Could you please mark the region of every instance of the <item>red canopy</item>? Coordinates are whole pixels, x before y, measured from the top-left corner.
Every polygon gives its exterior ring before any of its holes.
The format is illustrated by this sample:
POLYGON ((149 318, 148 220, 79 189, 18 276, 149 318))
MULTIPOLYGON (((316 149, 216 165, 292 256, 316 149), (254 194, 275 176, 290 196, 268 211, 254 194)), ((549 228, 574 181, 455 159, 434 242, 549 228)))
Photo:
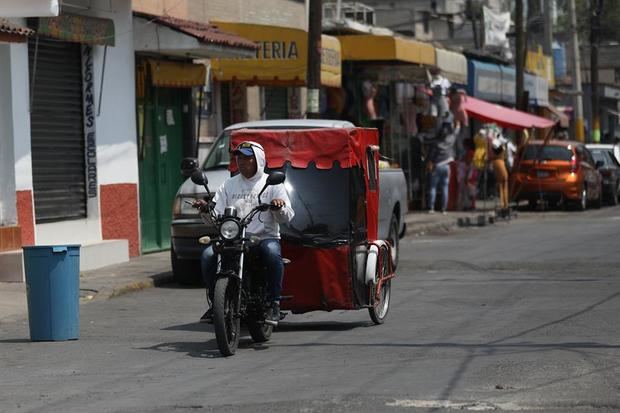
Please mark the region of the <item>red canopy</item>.
MULTIPOLYGON (((265 150, 268 168, 278 168, 283 166, 286 161, 290 161, 292 166, 298 168, 306 168, 310 162, 314 162, 318 169, 331 169, 337 160, 342 168, 350 168, 356 165, 362 165, 366 157, 366 148, 370 145, 378 145, 378 138, 377 131, 373 129, 355 128, 323 128, 321 129, 274 130, 244 129, 233 131, 231 138, 231 149, 244 141, 255 141, 261 144, 265 150)), ((230 170, 235 171, 237 166, 231 158, 230 170)))
POLYGON ((554 126, 556 121, 541 117, 517 110, 491 103, 469 96, 464 99, 464 107, 468 115, 484 122, 493 122, 505 128, 520 130, 530 128, 548 128, 554 126))

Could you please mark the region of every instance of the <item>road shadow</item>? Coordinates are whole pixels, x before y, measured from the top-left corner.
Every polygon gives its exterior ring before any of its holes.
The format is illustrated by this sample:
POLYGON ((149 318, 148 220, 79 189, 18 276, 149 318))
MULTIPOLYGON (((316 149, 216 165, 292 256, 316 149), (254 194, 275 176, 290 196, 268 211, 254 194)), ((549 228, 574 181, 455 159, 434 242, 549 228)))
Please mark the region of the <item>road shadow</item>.
POLYGON ((276 330, 279 333, 299 332, 306 331, 349 331, 358 328, 374 326, 374 323, 366 321, 364 322, 340 322, 334 321, 316 322, 280 322, 276 330))
POLYGON ((4 340, 0 340, 0 344, 13 344, 32 343, 36 343, 41 341, 33 341, 29 339, 6 339, 4 340))
MULTIPOLYGON (((173 352, 184 353, 191 357, 205 359, 221 358, 225 357, 218 350, 216 339, 214 338, 209 340, 198 342, 166 342, 147 347, 140 347, 139 350, 147 350, 163 352, 173 352)), ((268 343, 256 343, 248 336, 242 336, 239 341, 238 347, 237 351, 250 350, 260 351, 268 349, 269 347, 268 343)))
POLYGON ((161 328, 161 330, 166 331, 180 331, 201 332, 207 332, 214 333, 213 325, 205 323, 193 322, 195 323, 189 323, 177 325, 161 328))

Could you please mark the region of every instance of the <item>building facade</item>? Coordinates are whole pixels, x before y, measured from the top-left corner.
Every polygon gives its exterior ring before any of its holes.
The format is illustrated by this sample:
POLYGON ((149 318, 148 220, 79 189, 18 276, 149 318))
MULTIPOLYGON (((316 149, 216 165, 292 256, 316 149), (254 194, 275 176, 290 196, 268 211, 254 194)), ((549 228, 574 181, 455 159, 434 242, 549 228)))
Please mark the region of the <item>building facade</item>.
MULTIPOLYGON (((2 142, 8 148, 12 147, 12 158, 2 166, 12 170, 2 178, 11 187, 2 191, 2 200, 9 222, 19 226, 20 245, 81 244, 81 269, 87 269, 125 260, 139 253, 137 149, 135 142, 133 37, 130 0, 101 1, 73 2, 71 6, 63 6, 59 16, 17 19, 15 23, 30 27, 37 33, 25 43, 0 44, 3 66, 0 105, 3 109, 2 142), (8 195, 14 185, 15 195, 8 195)), ((21 282, 23 274, 20 267, 4 277, 21 282)), ((4 255, 12 257, 21 264, 21 251, 14 250, 4 255)), ((3 157, 9 157, 11 153, 3 151, 3 157)))

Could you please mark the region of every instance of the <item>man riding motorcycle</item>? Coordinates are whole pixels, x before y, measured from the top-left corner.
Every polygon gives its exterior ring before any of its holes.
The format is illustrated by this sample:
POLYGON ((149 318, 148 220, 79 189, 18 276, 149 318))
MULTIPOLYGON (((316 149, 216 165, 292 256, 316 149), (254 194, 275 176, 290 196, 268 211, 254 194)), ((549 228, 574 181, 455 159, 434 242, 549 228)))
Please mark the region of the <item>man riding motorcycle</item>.
MULTIPOLYGON (((283 184, 273 186, 268 186, 262 196, 262 200, 277 207, 261 213, 248 225, 246 236, 259 238, 257 247, 258 253, 267 270, 271 305, 271 311, 268 315, 271 324, 277 324, 280 319, 280 298, 284 268, 281 253, 279 224, 289 222, 295 214, 290 205, 290 201, 283 184)), ((239 212, 239 216, 244 216, 258 205, 258 194, 265 185, 268 176, 264 171, 266 161, 264 149, 259 143, 247 141, 239 144, 233 152, 240 173, 227 179, 218 189, 213 199, 215 203, 215 211, 218 215, 223 214, 226 206, 235 206, 239 212)), ((203 252, 201 258, 201 266, 203 278, 206 286, 209 307, 199 321, 211 323, 213 319, 213 312, 210 306, 213 301, 217 268, 217 258, 210 244, 203 252)), ((207 200, 195 200, 192 205, 202 211, 206 210, 207 200)))

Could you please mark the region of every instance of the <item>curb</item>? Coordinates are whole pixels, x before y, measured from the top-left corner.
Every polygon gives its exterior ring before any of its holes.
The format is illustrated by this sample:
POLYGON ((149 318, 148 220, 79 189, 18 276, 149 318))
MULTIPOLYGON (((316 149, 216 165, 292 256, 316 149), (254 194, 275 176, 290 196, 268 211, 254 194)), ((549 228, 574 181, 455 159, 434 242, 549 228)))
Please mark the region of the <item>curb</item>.
MULTIPOLYGON (((162 273, 135 280, 129 280, 125 283, 120 283, 111 287, 105 287, 97 291, 87 302, 99 300, 106 300, 146 289, 160 286, 172 283, 174 280, 172 272, 168 272, 166 273, 162 273)), ((83 289, 90 290, 86 285, 83 289)))

